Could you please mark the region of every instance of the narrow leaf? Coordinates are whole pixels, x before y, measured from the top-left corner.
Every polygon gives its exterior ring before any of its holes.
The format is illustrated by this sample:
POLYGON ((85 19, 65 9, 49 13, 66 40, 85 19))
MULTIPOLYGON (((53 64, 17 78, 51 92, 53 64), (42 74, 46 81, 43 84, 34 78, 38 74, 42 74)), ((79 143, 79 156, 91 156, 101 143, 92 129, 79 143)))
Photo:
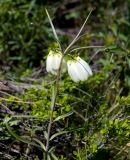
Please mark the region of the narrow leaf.
POLYGON ((50 155, 47 155, 47 160, 51 160, 51 159, 50 155))
POLYGON ((26 14, 29 14, 33 7, 35 6, 36 0, 32 0, 30 4, 29 8, 26 14))
POLYGON ((73 114, 73 111, 72 111, 68 113, 57 117, 54 121, 54 122, 59 121, 59 120, 67 117, 73 114))
POLYGON ((70 131, 62 131, 60 132, 55 134, 50 137, 50 141, 57 137, 57 136, 68 133, 70 131))
POLYGON ((40 143, 41 148, 45 151, 46 151, 45 145, 39 140, 37 138, 33 138, 33 140, 35 140, 39 145, 40 143))
POLYGON ((92 48, 104 48, 104 46, 87 46, 85 47, 86 46, 82 47, 75 48, 69 52, 73 52, 79 50, 92 48))
POLYGON ((44 136, 47 141, 48 135, 48 134, 45 130, 44 132, 44 136))
POLYGON ((85 25, 88 19, 92 12, 92 10, 91 10, 83 24, 75 38, 73 40, 67 48, 65 49, 64 54, 70 49, 70 48, 77 40, 85 25))
POLYGON ((52 153, 51 152, 51 156, 54 160, 58 160, 58 158, 52 153))
POLYGON ((18 140, 24 143, 32 145, 39 148, 40 146, 36 144, 35 143, 30 141, 27 139, 25 139, 15 133, 12 129, 8 124, 9 123, 5 123, 5 125, 9 133, 15 138, 17 139, 15 140, 18 140))
POLYGON ((18 114, 20 115, 13 115, 10 117, 15 118, 25 118, 34 119, 32 118, 37 119, 46 119, 44 117, 34 116, 28 115, 24 115, 20 114, 22 115, 18 114))
POLYGON ((52 29, 53 31, 54 36, 59 45, 60 50, 61 49, 61 45, 60 45, 58 36, 57 35, 55 28, 53 24, 50 16, 47 9, 45 9, 47 15, 52 29))
POLYGON ((54 151, 56 147, 57 146, 54 146, 50 148, 48 152, 50 152, 48 153, 54 152, 54 151))

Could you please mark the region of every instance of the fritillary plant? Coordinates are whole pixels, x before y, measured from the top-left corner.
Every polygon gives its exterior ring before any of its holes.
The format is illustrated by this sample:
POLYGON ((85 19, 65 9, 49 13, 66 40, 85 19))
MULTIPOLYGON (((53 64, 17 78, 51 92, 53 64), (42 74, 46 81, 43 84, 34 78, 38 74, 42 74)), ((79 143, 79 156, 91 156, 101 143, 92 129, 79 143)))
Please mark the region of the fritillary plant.
MULTIPOLYGON (((55 108, 56 100, 58 96, 59 83, 60 79, 60 75, 64 73, 67 70, 70 77, 74 82, 85 81, 89 78, 88 77, 93 75, 92 70, 88 63, 82 59, 82 58, 77 55, 71 56, 73 55, 69 54, 77 50, 96 47, 102 47, 100 46, 92 46, 82 47, 76 48, 72 50, 71 48, 74 44, 78 40, 81 33, 92 11, 91 10, 87 17, 80 29, 78 33, 71 43, 68 46, 65 50, 63 50, 58 37, 55 29, 50 16, 47 10, 46 9, 46 13, 48 17, 49 21, 53 31, 54 36, 59 46, 59 48, 51 49, 47 57, 46 62, 46 68, 47 72, 52 74, 52 75, 56 76, 56 80, 53 86, 52 93, 52 102, 50 108, 50 120, 48 125, 48 129, 46 139, 45 153, 44 158, 48 160, 52 157, 56 159, 57 159, 55 155, 51 153, 50 152, 50 141, 55 137, 59 135, 67 133, 67 131, 64 131, 60 133, 56 133, 56 134, 51 136, 51 130, 53 122, 53 113, 55 108)), ((63 117, 67 116, 69 115, 66 115, 63 117)))

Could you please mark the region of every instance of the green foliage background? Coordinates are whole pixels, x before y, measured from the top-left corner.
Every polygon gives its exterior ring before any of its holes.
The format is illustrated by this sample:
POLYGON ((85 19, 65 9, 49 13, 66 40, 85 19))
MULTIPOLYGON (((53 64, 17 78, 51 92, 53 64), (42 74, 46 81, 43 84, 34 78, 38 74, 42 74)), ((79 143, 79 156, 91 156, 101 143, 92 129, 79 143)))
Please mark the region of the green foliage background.
MULTIPOLYGON (((74 83, 66 73, 61 77, 59 95, 56 105, 54 115, 54 121, 51 134, 56 136, 51 140, 52 153, 60 160, 83 160, 87 159, 94 160, 106 160, 112 159, 119 160, 130 159, 130 68, 130 34, 129 30, 130 24, 130 1, 118 1, 111 0, 107 2, 101 0, 97 2, 93 0, 86 0, 70 2, 66 1, 49 1, 5 0, 0 0, 0 71, 1 79, 7 79, 20 82, 25 82, 34 86, 20 94, 14 94, 4 95, 0 93, 1 110, 0 121, 0 142, 2 145, 0 155, 3 159, 18 159, 23 160, 28 158, 38 160, 42 159, 42 149, 34 139, 39 139, 44 145, 46 141, 46 132, 49 119, 51 99, 52 85, 54 83, 55 77, 46 73, 45 68, 45 62, 49 49, 56 49, 57 45, 53 36, 52 30, 45 13, 45 7, 47 8, 52 18, 63 46, 65 48, 73 38, 89 12, 91 8, 95 8, 84 30, 85 35, 80 38, 74 47, 102 45, 106 47, 100 49, 96 48, 82 50, 75 52, 85 59, 91 66, 94 74, 86 82, 74 83), (3 110, 2 105, 6 106, 15 114, 12 116, 3 110), (37 88, 38 84, 41 88, 37 88)), ((55 157, 51 155, 53 160, 55 157)))

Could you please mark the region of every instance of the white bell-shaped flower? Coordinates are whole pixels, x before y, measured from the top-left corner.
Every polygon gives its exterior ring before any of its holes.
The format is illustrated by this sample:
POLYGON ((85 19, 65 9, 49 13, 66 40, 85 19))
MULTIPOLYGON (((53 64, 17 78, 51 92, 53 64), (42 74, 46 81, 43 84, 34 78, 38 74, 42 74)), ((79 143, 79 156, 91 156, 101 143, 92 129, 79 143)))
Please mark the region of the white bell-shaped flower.
MULTIPOLYGON (((49 72, 55 75, 57 74, 57 72, 59 69, 62 57, 62 53, 60 51, 54 52, 55 51, 50 51, 47 57, 46 64, 46 68, 47 72, 49 72)), ((62 64, 62 68, 61 66, 62 71, 64 71, 66 67, 66 63, 64 59, 63 58, 62 64)))
POLYGON ((68 73, 74 82, 84 81, 87 80, 88 77, 92 75, 92 71, 90 67, 87 62, 86 62, 82 59, 79 57, 77 57, 72 60, 68 60, 67 63, 68 69, 68 73))

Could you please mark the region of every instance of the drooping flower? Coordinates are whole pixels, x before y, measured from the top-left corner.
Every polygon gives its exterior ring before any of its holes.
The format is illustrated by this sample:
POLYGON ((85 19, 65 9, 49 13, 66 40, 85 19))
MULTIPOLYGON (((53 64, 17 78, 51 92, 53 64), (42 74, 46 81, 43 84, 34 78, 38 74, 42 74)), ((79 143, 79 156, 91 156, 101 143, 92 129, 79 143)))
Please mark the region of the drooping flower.
MULTIPOLYGON (((62 57, 62 53, 59 51, 55 52, 51 50, 48 55, 47 57, 46 64, 46 68, 47 72, 49 72, 55 75, 57 74, 57 72, 59 69, 62 57)), ((62 71, 64 71, 66 67, 66 63, 64 59, 63 58, 62 64, 62 68, 61 66, 62 71)))
POLYGON ((68 73, 73 81, 76 82, 83 81, 87 80, 88 77, 92 75, 92 71, 90 67, 87 62, 86 62, 82 59, 79 57, 77 57, 72 60, 68 60, 67 63, 68 69, 68 73))

